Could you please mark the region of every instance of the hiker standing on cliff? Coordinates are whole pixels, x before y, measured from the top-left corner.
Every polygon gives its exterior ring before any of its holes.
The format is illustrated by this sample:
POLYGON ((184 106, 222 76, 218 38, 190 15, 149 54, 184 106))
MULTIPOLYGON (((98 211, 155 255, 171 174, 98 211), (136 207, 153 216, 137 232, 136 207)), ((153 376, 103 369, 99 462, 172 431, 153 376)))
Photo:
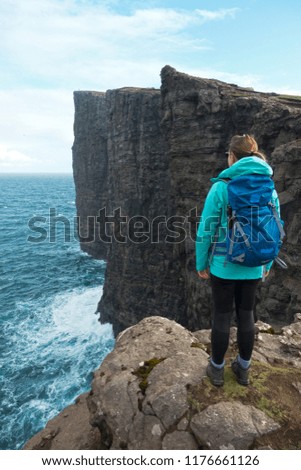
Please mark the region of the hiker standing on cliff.
MULTIPOLYGON (((230 251, 235 253, 236 245, 234 241, 234 228, 229 241, 229 228, 236 219, 229 204, 230 196, 230 185, 232 190, 231 205, 233 200, 241 205, 241 198, 246 197, 245 205, 249 211, 252 206, 260 205, 264 197, 270 198, 270 202, 264 205, 262 210, 267 211, 274 224, 268 231, 274 230, 274 225, 280 236, 278 251, 284 234, 279 216, 279 201, 271 178, 273 171, 267 162, 265 156, 258 151, 258 145, 254 138, 248 135, 238 136, 231 138, 228 155, 228 168, 220 173, 218 177, 212 179, 213 184, 207 196, 197 232, 196 249, 196 268, 201 279, 211 279, 213 306, 212 332, 211 339, 211 356, 206 372, 213 385, 220 386, 224 384, 224 358, 228 347, 233 304, 235 304, 237 320, 237 339, 239 353, 231 366, 238 382, 242 385, 249 385, 249 370, 254 342, 255 331, 253 310, 255 302, 255 293, 260 280, 268 275, 275 256, 266 256, 272 260, 267 263, 251 259, 245 264, 250 252, 242 253, 236 253, 236 258, 232 255, 232 262, 228 261, 230 251), (232 186, 235 180, 236 187, 232 186), (240 185, 237 190, 238 181, 240 185), (226 241, 228 236, 228 246, 226 241)), ((242 232, 250 223, 238 223, 235 227, 243 241, 238 248, 246 244, 248 249, 250 244, 246 235, 242 232)), ((276 245, 272 239, 272 248, 276 245)))

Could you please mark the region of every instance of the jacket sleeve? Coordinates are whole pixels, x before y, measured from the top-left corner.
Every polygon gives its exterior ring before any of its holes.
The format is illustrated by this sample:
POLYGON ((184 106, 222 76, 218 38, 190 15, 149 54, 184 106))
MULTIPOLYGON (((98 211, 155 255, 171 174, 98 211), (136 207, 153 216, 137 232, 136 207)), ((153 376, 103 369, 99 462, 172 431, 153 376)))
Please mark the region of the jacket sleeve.
MULTIPOLYGON (((277 192, 275 189, 272 195, 272 202, 275 206, 279 216, 279 218, 281 217, 280 214, 280 204, 277 192)), ((270 271, 271 268, 273 264, 273 261, 269 262, 271 263, 266 264, 266 271, 270 271)))
POLYGON ((220 194, 221 185, 225 184, 221 182, 216 182, 211 188, 206 198, 203 210, 201 215, 196 238, 196 271, 203 271, 208 267, 209 263, 210 248, 214 239, 221 218, 222 204, 222 200, 220 194))

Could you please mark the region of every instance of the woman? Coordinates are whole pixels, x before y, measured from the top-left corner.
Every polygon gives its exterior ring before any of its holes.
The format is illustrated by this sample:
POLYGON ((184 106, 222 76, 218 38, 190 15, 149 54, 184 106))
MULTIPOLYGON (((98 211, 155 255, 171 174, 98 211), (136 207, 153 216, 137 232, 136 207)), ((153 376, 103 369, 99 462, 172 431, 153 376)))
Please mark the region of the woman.
MULTIPOLYGON (((256 174, 272 176, 273 172, 262 153, 258 152, 258 145, 254 138, 248 135, 236 136, 231 139, 228 155, 228 168, 220 173, 218 177, 212 180, 214 183, 207 196, 198 229, 196 244, 196 268, 201 279, 211 279, 213 302, 213 316, 211 342, 212 352, 206 372, 212 384, 220 387, 224 382, 224 357, 228 347, 233 304, 235 305, 237 320, 237 338, 239 354, 236 359, 232 362, 231 367, 239 384, 244 385, 249 385, 249 370, 254 342, 254 317, 253 313, 256 289, 262 277, 268 275, 272 263, 267 264, 263 274, 263 266, 249 267, 225 261, 225 254, 216 253, 214 249, 212 254, 212 241, 220 242, 225 239, 227 224, 227 208, 228 204, 227 185, 227 179, 232 179, 238 176, 249 174, 256 174)), ((273 191, 272 200, 279 214, 279 203, 276 191, 273 191)))

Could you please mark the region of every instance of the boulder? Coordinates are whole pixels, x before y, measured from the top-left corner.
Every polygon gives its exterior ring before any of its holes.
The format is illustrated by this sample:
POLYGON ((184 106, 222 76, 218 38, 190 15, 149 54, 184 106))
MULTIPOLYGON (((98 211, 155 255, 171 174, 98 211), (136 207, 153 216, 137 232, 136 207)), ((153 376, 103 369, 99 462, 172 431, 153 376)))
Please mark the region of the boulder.
MULTIPOLYGON (((209 356, 206 351, 210 346, 210 331, 189 332, 175 322, 162 317, 155 316, 146 318, 117 336, 115 348, 105 359, 100 368, 96 371, 88 401, 92 425, 97 426, 103 438, 102 445, 109 449, 228 449, 250 449, 257 441, 258 449, 267 436, 276 435, 277 442, 283 426, 290 426, 296 433, 301 423, 301 416, 297 413, 294 418, 295 400, 300 398, 301 362, 295 355, 295 349, 286 350, 283 346, 294 330, 295 345, 299 344, 301 323, 299 316, 295 317, 296 322, 282 330, 282 334, 274 334, 271 326, 258 323, 258 338, 255 345, 250 387, 243 387, 238 384, 230 368, 230 361, 237 354, 236 329, 232 328, 231 334, 232 340, 227 353, 227 365, 225 369, 225 386, 220 388, 213 387, 206 376, 206 368, 209 356), (290 398, 282 403, 281 393, 290 398), (264 333, 259 330, 270 331, 264 333)), ((287 445, 283 437, 282 443, 269 442, 269 446, 287 445)), ((294 446, 299 441, 293 440, 294 446)))
POLYGON ((231 328, 231 341, 226 355, 225 382, 223 387, 213 387, 206 375, 210 344, 210 329, 192 333, 173 321, 159 316, 148 317, 119 334, 114 348, 95 372, 90 393, 80 396, 76 403, 65 409, 25 445, 24 449, 55 449, 60 450, 85 449, 140 450, 255 449, 301 449, 300 429, 301 425, 301 414, 298 406, 301 390, 301 363, 300 359, 301 315, 296 313, 294 322, 276 333, 270 325, 260 322, 256 323, 257 332, 250 376, 250 385, 245 387, 238 384, 230 366, 231 360, 237 355, 236 328, 231 328))

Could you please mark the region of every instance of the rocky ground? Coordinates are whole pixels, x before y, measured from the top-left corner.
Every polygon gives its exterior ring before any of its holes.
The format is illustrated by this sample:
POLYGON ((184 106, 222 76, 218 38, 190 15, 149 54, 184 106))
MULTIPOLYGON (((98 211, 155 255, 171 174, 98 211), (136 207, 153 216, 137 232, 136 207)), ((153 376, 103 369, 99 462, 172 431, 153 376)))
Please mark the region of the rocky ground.
POLYGON ((94 375, 91 392, 79 398, 78 402, 64 410, 25 445, 25 449, 245 449, 301 449, 301 314, 296 314, 292 324, 276 331, 269 325, 259 322, 253 358, 250 387, 245 387, 238 385, 230 369, 230 361, 236 354, 236 327, 231 328, 231 339, 227 357, 224 387, 218 388, 211 385, 205 373, 210 351, 210 330, 203 330, 192 333, 175 322, 162 317, 148 317, 136 325, 127 329, 118 336, 114 350, 108 355, 94 375))
POLYGON ((35 435, 24 445, 24 450, 75 450, 81 449, 82 450, 101 449, 101 437, 98 429, 91 426, 89 421, 90 417, 86 399, 88 394, 84 394, 79 396, 75 403, 67 407, 57 416, 48 422, 46 427, 41 431, 35 435))

